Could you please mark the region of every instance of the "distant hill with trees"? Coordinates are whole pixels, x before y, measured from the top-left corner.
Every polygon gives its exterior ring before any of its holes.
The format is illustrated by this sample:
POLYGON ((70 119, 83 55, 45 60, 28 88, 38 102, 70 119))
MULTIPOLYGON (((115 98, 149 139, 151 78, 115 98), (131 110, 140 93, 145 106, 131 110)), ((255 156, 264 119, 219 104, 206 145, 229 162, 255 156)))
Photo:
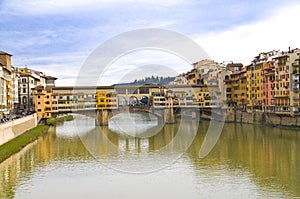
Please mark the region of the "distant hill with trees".
POLYGON ((173 81, 174 81, 175 77, 166 77, 153 76, 149 77, 146 77, 142 79, 138 80, 134 80, 133 82, 127 83, 114 84, 111 86, 134 86, 151 85, 166 85, 173 81))

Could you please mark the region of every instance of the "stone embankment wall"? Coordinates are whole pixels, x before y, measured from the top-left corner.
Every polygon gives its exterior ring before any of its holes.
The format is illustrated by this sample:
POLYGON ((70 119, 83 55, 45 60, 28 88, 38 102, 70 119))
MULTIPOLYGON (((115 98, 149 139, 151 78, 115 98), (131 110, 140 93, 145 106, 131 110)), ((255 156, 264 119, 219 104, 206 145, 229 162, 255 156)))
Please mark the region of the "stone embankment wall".
POLYGON ((231 111, 227 111, 226 122, 246 123, 251 124, 256 124, 274 126, 289 126, 300 127, 300 116, 279 115, 279 114, 272 113, 256 112, 251 113, 242 111, 235 110, 229 110, 231 111))
POLYGON ((37 116, 38 115, 34 114, 22 118, 16 119, 12 121, 6 122, 2 124, 0 124, 0 145, 1 145, 22 134, 26 131, 33 128, 37 126, 37 116))

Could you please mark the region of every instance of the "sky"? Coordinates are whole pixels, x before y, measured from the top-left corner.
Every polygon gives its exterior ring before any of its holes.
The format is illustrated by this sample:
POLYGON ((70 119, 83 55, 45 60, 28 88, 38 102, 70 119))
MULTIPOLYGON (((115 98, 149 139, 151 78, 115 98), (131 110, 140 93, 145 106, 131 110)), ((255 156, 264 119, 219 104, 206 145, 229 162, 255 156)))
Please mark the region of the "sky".
MULTIPOLYGON (((146 28, 156 28, 174 31, 186 36, 195 42, 204 49, 211 59, 218 62, 227 61, 241 62, 246 65, 259 53, 274 50, 285 50, 289 48, 300 48, 300 29, 299 25, 300 13, 300 0, 267 0, 263 1, 255 0, 157 0, 141 0, 137 1, 129 0, 34 0, 0 0, 0 50, 5 51, 13 55, 13 66, 18 67, 27 67, 41 71, 49 75, 57 77, 56 86, 75 85, 78 74, 87 59, 95 49, 106 41, 124 32, 146 28)), ((126 81, 131 81, 152 74, 160 76, 175 75, 189 70, 193 67, 186 61, 173 54, 159 50, 143 50, 126 53, 108 66, 100 66, 107 69, 100 75, 98 83, 102 85, 109 85, 126 81)))

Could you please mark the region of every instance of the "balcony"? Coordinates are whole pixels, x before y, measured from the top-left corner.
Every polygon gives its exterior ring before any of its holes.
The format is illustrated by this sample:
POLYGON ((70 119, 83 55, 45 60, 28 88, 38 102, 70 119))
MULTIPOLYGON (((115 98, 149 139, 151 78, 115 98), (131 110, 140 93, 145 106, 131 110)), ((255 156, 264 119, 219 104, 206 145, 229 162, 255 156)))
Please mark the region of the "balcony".
POLYGON ((300 98, 299 96, 293 96, 293 100, 299 100, 300 98))
POLYGON ((295 74, 299 75, 300 74, 300 70, 295 70, 294 69, 293 74, 295 74))
MULTIPOLYGON (((289 95, 275 95, 274 98, 289 98, 289 95)), ((300 91, 299 89, 298 91, 300 91)))
POLYGON ((292 66, 295 67, 300 67, 300 64, 298 63, 299 64, 293 63, 292 62, 292 66))
POLYGON ((240 79, 237 77, 229 79, 232 81, 238 81, 240 79))
POLYGON ((284 62, 278 62, 277 65, 280 66, 285 66, 287 64, 284 62))
POLYGON ((291 89, 296 92, 299 92, 300 90, 300 88, 294 87, 291 89))

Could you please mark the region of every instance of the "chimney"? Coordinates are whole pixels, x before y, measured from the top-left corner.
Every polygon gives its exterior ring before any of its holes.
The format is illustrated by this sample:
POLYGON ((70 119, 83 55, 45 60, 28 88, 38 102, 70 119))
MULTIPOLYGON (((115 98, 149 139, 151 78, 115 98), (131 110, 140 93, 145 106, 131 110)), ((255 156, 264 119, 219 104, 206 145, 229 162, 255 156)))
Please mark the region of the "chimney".
POLYGON ((291 47, 290 46, 288 51, 290 54, 291 50, 290 52, 291 47))

